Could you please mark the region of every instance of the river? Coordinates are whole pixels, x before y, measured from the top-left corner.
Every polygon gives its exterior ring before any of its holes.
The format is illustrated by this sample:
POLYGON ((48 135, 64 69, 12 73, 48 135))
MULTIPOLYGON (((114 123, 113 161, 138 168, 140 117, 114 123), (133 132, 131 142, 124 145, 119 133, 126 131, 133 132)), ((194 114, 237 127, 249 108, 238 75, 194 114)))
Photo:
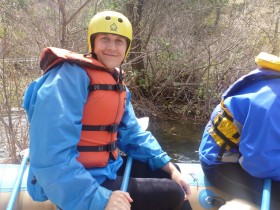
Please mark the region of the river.
MULTIPOLYGON (((198 150, 204 126, 205 125, 200 125, 188 123, 188 124, 175 121, 157 121, 155 122, 151 121, 147 130, 151 131, 155 137, 156 137, 163 149, 165 151, 171 156, 174 162, 199 162, 198 154, 198 150)), ((2 132, 0 144, 0 163, 4 161, 7 157, 7 153, 5 143, 3 140, 4 138, 4 133, 2 132)))
POLYGON ((158 140, 162 147, 164 151, 166 151, 172 158, 174 162, 199 162, 198 154, 198 150, 203 131, 205 125, 200 125, 187 123, 183 123, 176 121, 164 121, 160 122, 159 121, 155 122, 150 122, 149 129, 158 140))

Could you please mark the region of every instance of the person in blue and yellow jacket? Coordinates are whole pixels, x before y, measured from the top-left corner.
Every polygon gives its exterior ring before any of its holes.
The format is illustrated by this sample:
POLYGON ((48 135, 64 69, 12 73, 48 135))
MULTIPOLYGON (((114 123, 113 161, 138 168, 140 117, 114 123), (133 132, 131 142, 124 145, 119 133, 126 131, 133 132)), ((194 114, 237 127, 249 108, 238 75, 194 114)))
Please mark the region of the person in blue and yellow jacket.
POLYGON ((234 83, 223 93, 221 102, 216 107, 212 113, 211 118, 206 127, 203 134, 199 150, 199 155, 202 167, 205 174, 209 181, 219 188, 237 197, 249 200, 257 205, 261 205, 261 200, 264 177, 273 179, 272 188, 272 209, 280 209, 279 201, 277 201, 280 190, 280 110, 280 58, 266 53, 260 53, 256 58, 256 62, 259 66, 259 68, 240 78, 234 83))
POLYGON ((131 95, 123 81, 123 74, 121 67, 131 48, 132 34, 131 24, 125 16, 117 12, 105 11, 95 15, 90 22, 88 32, 88 41, 89 53, 84 55, 53 47, 46 48, 41 55, 40 66, 45 74, 30 84, 25 94, 23 106, 27 113, 30 126, 30 167, 27 186, 29 194, 36 201, 51 200, 59 209, 68 210, 91 210, 166 209, 191 209, 187 200, 190 194, 189 184, 176 167, 171 163, 171 159, 163 150, 151 133, 142 129, 137 120, 131 102, 131 95), (119 155, 119 149, 134 159, 127 192, 120 191, 126 158, 119 155))

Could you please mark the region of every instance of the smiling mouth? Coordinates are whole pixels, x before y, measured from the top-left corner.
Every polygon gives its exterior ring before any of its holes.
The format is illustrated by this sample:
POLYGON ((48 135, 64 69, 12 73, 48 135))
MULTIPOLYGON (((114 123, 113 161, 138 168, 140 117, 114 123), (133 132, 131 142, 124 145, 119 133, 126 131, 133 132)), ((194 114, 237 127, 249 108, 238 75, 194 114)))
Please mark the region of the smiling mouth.
POLYGON ((108 55, 108 54, 104 56, 109 57, 110 57, 114 58, 118 56, 114 55, 108 55))
POLYGON ((116 57, 118 55, 110 54, 104 54, 105 56, 116 57))

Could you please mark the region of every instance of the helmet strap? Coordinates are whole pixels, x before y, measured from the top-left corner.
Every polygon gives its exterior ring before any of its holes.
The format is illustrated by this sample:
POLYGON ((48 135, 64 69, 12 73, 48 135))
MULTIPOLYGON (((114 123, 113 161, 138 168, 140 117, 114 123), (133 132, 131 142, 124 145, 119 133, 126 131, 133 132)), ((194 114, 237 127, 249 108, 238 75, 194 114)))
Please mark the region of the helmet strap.
POLYGON ((122 64, 120 64, 120 68, 118 69, 120 69, 119 78, 119 83, 122 83, 123 79, 122 68, 122 64))
POLYGON ((96 55, 93 51, 88 53, 87 53, 82 56, 87 57, 89 55, 93 56, 91 57, 93 58, 97 60, 98 60, 96 55))

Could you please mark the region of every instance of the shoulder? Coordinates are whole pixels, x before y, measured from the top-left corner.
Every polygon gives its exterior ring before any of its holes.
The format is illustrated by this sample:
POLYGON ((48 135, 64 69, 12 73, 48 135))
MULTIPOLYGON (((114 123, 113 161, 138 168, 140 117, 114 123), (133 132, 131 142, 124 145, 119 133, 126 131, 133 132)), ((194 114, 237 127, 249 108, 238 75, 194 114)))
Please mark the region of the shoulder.
POLYGON ((44 80, 42 87, 50 89, 63 89, 72 90, 69 92, 72 92, 78 90, 88 91, 88 86, 90 82, 90 80, 86 72, 83 68, 76 64, 73 64, 69 62, 63 62, 50 70, 43 76, 44 80))
POLYGON ((68 76, 74 79, 88 78, 86 71, 80 66, 74 63, 73 63, 66 61, 53 68, 48 72, 47 73, 47 74, 51 74, 58 75, 65 77, 68 76))

